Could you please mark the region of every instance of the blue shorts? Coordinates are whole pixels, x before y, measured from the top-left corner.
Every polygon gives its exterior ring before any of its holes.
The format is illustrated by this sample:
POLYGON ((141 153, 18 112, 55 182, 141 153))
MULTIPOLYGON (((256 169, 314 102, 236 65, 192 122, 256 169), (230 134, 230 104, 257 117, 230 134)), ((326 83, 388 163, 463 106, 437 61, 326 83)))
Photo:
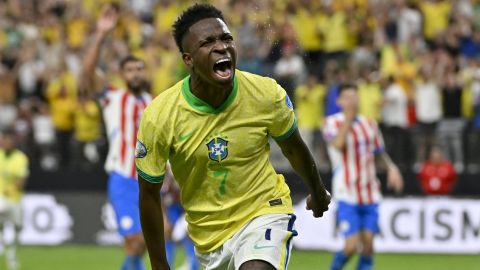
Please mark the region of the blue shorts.
POLYGON ((108 187, 108 196, 116 215, 116 219, 120 235, 125 236, 141 233, 141 228, 139 210, 139 190, 138 181, 135 179, 126 177, 114 172, 109 176, 108 187))
POLYGON ((362 230, 366 230, 376 234, 379 232, 378 219, 378 204, 368 204, 366 205, 352 204, 341 201, 339 201, 337 205, 337 224, 340 232, 344 237, 348 237, 358 233, 362 230))
POLYGON ((172 224, 172 225, 176 224, 176 223, 182 215, 184 211, 180 203, 172 203, 172 204, 166 207, 166 214, 169 220, 172 224))

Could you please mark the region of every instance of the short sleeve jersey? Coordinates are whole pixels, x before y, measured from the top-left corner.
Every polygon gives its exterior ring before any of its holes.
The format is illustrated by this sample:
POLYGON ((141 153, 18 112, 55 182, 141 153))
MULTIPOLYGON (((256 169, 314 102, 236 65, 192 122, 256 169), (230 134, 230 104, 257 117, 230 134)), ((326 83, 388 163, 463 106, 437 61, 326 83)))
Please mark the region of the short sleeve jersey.
POLYGON ((275 172, 269 160, 269 135, 277 140, 286 139, 296 130, 297 126, 292 104, 285 91, 272 79, 237 70, 232 91, 221 106, 215 109, 191 93, 189 86, 189 76, 158 96, 145 110, 141 120, 136 151, 137 174, 147 181, 159 183, 163 180, 167 159, 170 163, 172 171, 181 191, 181 202, 186 212, 186 218, 189 225, 189 234, 199 252, 209 252, 219 247, 249 221, 259 215, 275 213, 292 213, 290 191, 283 176, 275 172))
POLYGON ((25 179, 29 176, 29 164, 27 156, 19 150, 14 150, 8 155, 5 150, 0 149, 0 196, 4 196, 10 201, 14 203, 20 203, 21 198, 23 194, 22 190, 18 188, 18 181, 25 179))

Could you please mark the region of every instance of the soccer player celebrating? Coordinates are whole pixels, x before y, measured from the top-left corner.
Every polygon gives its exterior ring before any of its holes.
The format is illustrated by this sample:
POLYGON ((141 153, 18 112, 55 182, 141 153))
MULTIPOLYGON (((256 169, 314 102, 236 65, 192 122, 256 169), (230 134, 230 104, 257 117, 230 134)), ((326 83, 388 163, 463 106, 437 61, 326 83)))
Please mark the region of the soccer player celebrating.
POLYGON ((293 227, 294 221, 290 192, 283 176, 276 173, 269 161, 269 136, 274 138, 295 170, 307 184, 311 193, 307 199, 307 208, 312 210, 315 217, 320 217, 328 208, 330 196, 323 186, 314 161, 298 132, 292 104, 285 91, 272 79, 236 70, 237 54, 233 37, 221 12, 211 5, 197 4, 184 11, 174 23, 173 34, 183 60, 190 75, 159 95, 146 109, 141 120, 136 151, 136 161, 140 187, 140 210, 142 226, 153 270, 169 269, 165 253, 162 210, 158 195, 165 172, 165 165, 168 159, 181 192, 181 202, 185 210, 189 234, 195 245, 197 256, 205 269, 286 269, 290 257, 291 239, 296 233, 293 227))
POLYGON ((22 226, 22 215, 21 200, 26 180, 29 174, 29 164, 27 156, 16 147, 15 138, 15 134, 13 129, 8 129, 2 132, 0 139, 0 209, 0 238, 3 238, 3 228, 6 223, 13 223, 14 227, 14 240, 6 245, 6 260, 8 269, 18 269, 19 265, 16 254, 16 247, 18 243, 18 239, 22 226))
POLYGON ((120 63, 120 73, 127 86, 126 90, 112 88, 95 70, 97 61, 101 46, 108 34, 115 28, 118 18, 117 10, 109 4, 103 11, 97 23, 96 34, 92 45, 88 48, 82 69, 81 91, 88 91, 92 94, 98 89, 103 91, 100 100, 102 105, 103 117, 109 143, 109 150, 105 166, 106 171, 110 174, 108 185, 108 197, 115 211, 119 232, 123 236, 126 255, 121 270, 139 270, 144 269, 142 257, 145 251, 145 245, 141 229, 138 202, 139 187, 137 182, 134 156, 136 140, 136 135, 142 112, 151 100, 151 96, 145 90, 145 80, 144 63, 140 60, 133 56, 126 56, 120 63))
POLYGON ((357 247, 361 245, 361 254, 357 270, 363 270, 372 269, 373 261, 372 256, 374 235, 379 232, 378 221, 378 204, 381 198, 380 188, 376 175, 374 156, 379 155, 385 163, 388 170, 387 182, 389 187, 393 188, 395 192, 401 192, 403 188, 403 179, 396 166, 391 160, 385 150, 381 134, 375 121, 358 115, 358 97, 356 85, 345 84, 340 87, 337 102, 343 111, 327 117, 323 131, 326 139, 333 170, 333 195, 338 204, 337 217, 340 231, 346 239, 344 249, 335 255, 331 268, 333 270, 341 269, 351 256, 357 251, 357 247))

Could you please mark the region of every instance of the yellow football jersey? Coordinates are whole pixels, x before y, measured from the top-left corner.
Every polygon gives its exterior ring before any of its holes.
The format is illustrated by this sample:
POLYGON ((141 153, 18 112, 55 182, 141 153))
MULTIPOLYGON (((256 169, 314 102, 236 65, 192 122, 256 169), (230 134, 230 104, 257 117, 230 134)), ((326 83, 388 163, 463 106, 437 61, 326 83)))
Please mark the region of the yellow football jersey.
POLYGON ((283 176, 275 172, 269 160, 269 135, 278 141, 287 138, 296 130, 297 126, 292 104, 285 91, 272 79, 236 70, 233 91, 220 107, 214 108, 193 95, 190 90, 188 77, 160 94, 144 111, 139 130, 136 154, 137 173, 149 182, 160 183, 165 173, 165 165, 168 159, 181 191, 181 202, 186 212, 189 234, 199 252, 210 252, 219 247, 249 221, 259 215, 275 213, 292 213, 290 191, 283 176))
POLYGON ((16 150, 7 155, 4 150, 0 149, 0 196, 5 196, 9 200, 16 203, 20 202, 23 192, 22 190, 18 188, 18 181, 24 179, 29 176, 28 158, 22 151, 16 150))

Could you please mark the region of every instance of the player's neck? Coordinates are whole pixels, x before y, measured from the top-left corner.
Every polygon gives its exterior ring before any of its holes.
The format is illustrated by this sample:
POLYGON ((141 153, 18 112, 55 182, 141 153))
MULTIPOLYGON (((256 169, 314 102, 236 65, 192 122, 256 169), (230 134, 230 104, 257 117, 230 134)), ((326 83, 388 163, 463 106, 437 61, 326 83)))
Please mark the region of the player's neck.
POLYGON ((192 93, 198 98, 215 108, 219 107, 223 104, 230 94, 233 88, 233 81, 231 86, 225 87, 217 87, 210 85, 208 85, 198 79, 191 78, 190 83, 190 88, 192 93))
POLYGON ((141 96, 143 92, 143 91, 144 90, 134 91, 130 89, 128 89, 128 92, 134 96, 137 97, 141 96))

